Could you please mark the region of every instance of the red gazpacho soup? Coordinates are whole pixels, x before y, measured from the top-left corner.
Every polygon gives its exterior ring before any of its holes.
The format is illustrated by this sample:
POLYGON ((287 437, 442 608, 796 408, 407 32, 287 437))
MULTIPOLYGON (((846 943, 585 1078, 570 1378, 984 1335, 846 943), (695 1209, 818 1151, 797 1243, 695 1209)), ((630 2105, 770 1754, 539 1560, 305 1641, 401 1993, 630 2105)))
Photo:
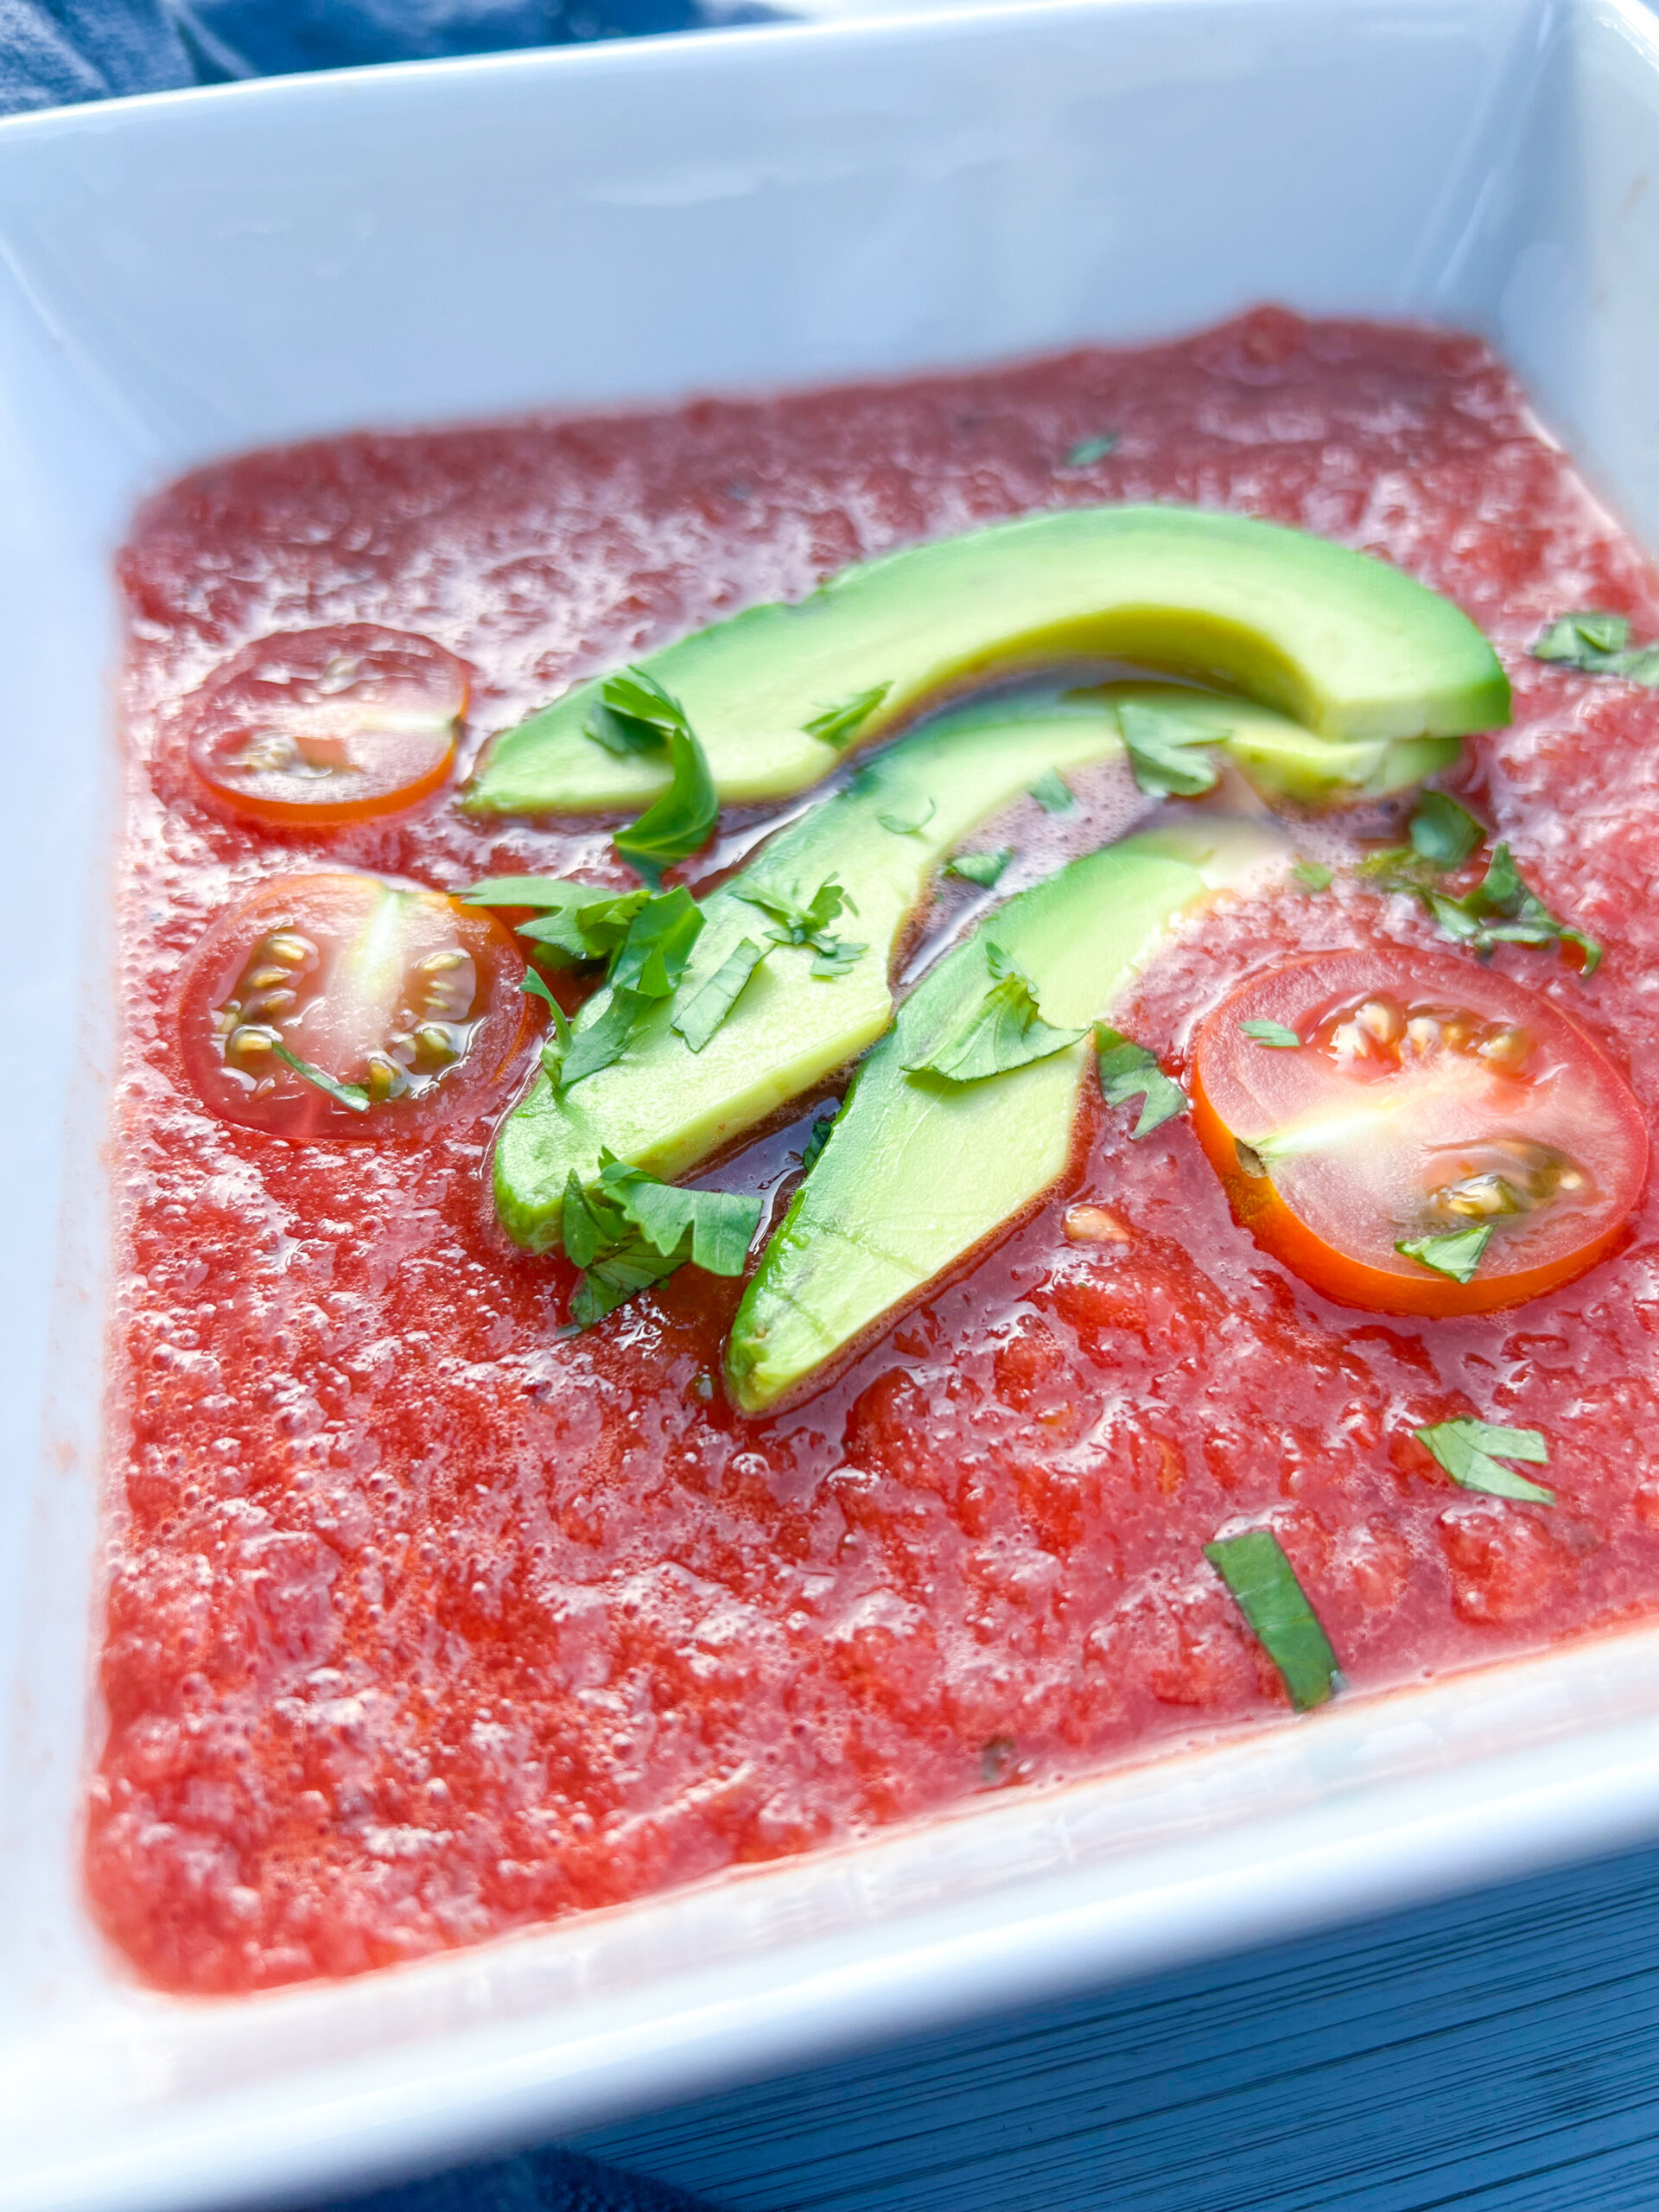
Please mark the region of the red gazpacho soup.
POLYGON ((120 561, 129 617, 111 1555, 86 1866, 98 1922, 149 1984, 207 1994, 359 1973, 1251 1726, 1322 1726, 1316 1708, 1649 1617, 1659 1604, 1659 1219, 1647 1169, 1659 1059, 1650 983, 1659 950, 1659 582, 1488 351, 1471 337, 1259 311, 1182 342, 807 394, 313 442, 207 467, 151 501, 120 561))

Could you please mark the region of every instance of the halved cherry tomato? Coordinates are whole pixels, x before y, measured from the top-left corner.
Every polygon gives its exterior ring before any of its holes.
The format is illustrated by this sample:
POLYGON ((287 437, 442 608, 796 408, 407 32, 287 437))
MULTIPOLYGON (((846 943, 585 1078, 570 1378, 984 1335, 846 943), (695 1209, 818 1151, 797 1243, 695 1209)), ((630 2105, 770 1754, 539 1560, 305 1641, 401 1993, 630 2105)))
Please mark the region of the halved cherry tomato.
POLYGON ((229 659, 184 702, 181 710, 193 770, 215 798, 244 815, 289 827, 326 828, 404 810, 438 789, 450 772, 470 681, 467 664, 427 638, 364 623, 265 636, 229 659))
POLYGON ((225 1120, 291 1139, 380 1137, 428 1123, 505 1077, 533 1023, 528 1002, 518 988, 524 969, 507 931, 493 918, 438 893, 397 889, 361 874, 321 874, 284 878, 266 885, 215 924, 191 957, 180 988, 179 1033, 188 1073, 204 1102, 225 1120))
POLYGON ((1550 1002, 1505 976, 1454 958, 1394 949, 1306 955, 1251 979, 1205 1018, 1194 1039, 1194 1129, 1240 1220, 1260 1244, 1331 1300, 1370 1310, 1440 1317, 1518 1305, 1583 1273, 1609 1249, 1642 1194, 1649 1146, 1642 1109, 1605 1052, 1550 1002))

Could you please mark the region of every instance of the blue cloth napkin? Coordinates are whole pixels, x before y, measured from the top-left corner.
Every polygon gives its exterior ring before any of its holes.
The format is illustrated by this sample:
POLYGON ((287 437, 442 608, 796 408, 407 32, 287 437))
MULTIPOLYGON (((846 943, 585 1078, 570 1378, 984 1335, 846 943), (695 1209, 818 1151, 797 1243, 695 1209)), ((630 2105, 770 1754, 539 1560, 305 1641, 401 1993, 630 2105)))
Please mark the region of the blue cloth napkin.
POLYGON ((524 48, 762 20, 778 12, 755 0, 0 0, 0 114, 264 74, 524 48))
POLYGON ((601 2164, 575 2153, 553 2150, 470 2167, 337 2204, 331 2212, 718 2212, 718 2209, 671 2187, 601 2164))

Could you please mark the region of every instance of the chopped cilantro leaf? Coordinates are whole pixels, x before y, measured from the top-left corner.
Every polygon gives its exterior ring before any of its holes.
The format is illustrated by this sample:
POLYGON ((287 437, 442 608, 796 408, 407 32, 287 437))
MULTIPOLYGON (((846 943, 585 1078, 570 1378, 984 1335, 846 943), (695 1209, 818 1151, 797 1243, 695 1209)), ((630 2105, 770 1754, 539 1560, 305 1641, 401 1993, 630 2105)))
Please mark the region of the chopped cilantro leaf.
POLYGON ((470 904, 534 907, 542 910, 536 919, 518 925, 518 933, 542 948, 543 955, 557 967, 581 965, 606 957, 616 950, 648 893, 639 888, 622 893, 606 887, 555 879, 505 878, 476 886, 464 896, 470 904))
POLYGON ((987 941, 984 948, 987 981, 982 991, 924 1058, 904 1064, 910 1073, 931 1075, 958 1084, 975 1082, 1049 1057, 1077 1042, 1088 1032, 1057 1028, 1044 1021, 1029 979, 995 943, 987 941))
POLYGON ((1181 1086, 1163 1072, 1154 1054, 1106 1025, 1098 1025, 1095 1030, 1098 1080, 1106 1103, 1116 1108, 1142 1099, 1141 1113, 1130 1134, 1132 1141, 1147 1135, 1167 1122, 1188 1111, 1190 1103, 1181 1086))
POLYGON ((1155 797, 1194 796, 1214 787, 1218 772, 1207 749, 1230 733, 1197 721, 1173 710, 1125 701, 1116 711, 1135 781, 1142 791, 1155 797))
POLYGON ((1570 667, 1581 673, 1618 677, 1651 687, 1659 687, 1659 646, 1630 646, 1630 624, 1627 617, 1592 610, 1564 615, 1549 625, 1529 650, 1535 659, 1570 667))
POLYGON ((804 1173, 810 1173, 827 1145, 839 1115, 840 1108, 834 1111, 821 1115, 814 1121, 801 1155, 801 1164, 804 1173))
POLYGON ((1112 433, 1104 433, 1077 442, 1068 452, 1063 465, 1068 468, 1082 468, 1089 467, 1107 457, 1116 450, 1119 442, 1118 435, 1112 433))
POLYGON ((353 1113, 367 1113, 371 1103, 366 1090, 361 1085, 342 1084, 313 1064, 296 1056, 279 1040, 272 1039, 270 1048, 275 1056, 303 1080, 353 1113))
POLYGON ((864 944, 845 939, 830 939, 820 946, 811 964, 810 973, 816 979, 834 981, 841 979, 850 970, 868 948, 864 944))
POLYGON ((1264 1018, 1242 1021, 1239 1026, 1243 1033, 1261 1045, 1280 1049, 1300 1048, 1302 1041, 1298 1033, 1287 1026, 1272 1020, 1264 1018))
POLYGON ((1218 1573, 1251 1630, 1278 1669, 1296 1709, 1302 1712, 1328 1700, 1341 1680, 1338 1657, 1276 1536, 1268 1529, 1255 1529, 1205 1545, 1205 1556, 1218 1573))
POLYGON ((541 1052, 542 1068, 556 1084, 559 1081, 565 1056, 569 1052, 572 1040, 571 1027, 563 1007, 543 978, 534 969, 527 969, 519 988, 524 995, 542 999, 549 1010, 551 1034, 545 1039, 541 1052))
POLYGON ((1556 1503, 1555 1493, 1499 1464, 1503 1459, 1539 1465, 1548 1464, 1548 1446, 1541 1431, 1500 1427, 1474 1419, 1456 1419, 1415 1429, 1414 1433, 1453 1482, 1469 1490, 1552 1505, 1556 1503))
POLYGON ((694 995, 671 1025, 693 1052, 701 1052, 725 1020, 754 971, 766 956, 769 948, 745 936, 694 995))
POLYGON ((1482 1224, 1468 1230, 1395 1242, 1396 1251, 1462 1284, 1467 1284, 1475 1274, 1493 1232, 1491 1224, 1482 1224))
POLYGON ((637 665, 607 678, 601 690, 601 705, 588 717, 588 734, 614 752, 638 753, 668 750, 671 785, 636 821, 614 835, 613 846, 649 883, 658 883, 663 868, 697 849, 713 831, 718 815, 718 800, 706 758, 679 702, 637 665))
POLYGON ((811 964, 813 976, 831 981, 845 974, 868 948, 865 944, 831 936, 829 926, 845 908, 856 911, 842 886, 832 878, 821 884, 808 902, 796 887, 755 882, 746 887, 732 887, 736 896, 763 909, 772 919, 767 935, 772 944, 810 946, 817 957, 811 964))
POLYGON ((686 723, 681 704, 643 668, 632 666, 608 677, 601 686, 600 703, 590 711, 585 728, 587 735, 619 757, 659 752, 686 723))
POLYGON ((1412 848, 1418 855, 1440 868, 1452 868, 1465 860, 1484 843, 1487 831, 1477 817, 1448 794, 1426 790, 1421 796, 1410 821, 1408 833, 1412 848))
POLYGON ((1495 846, 1484 880, 1459 897, 1439 887, 1444 863, 1418 848, 1397 849, 1375 855, 1363 868, 1382 889, 1408 893, 1420 900, 1443 933, 1484 957, 1501 942, 1538 947, 1571 945, 1579 954, 1580 972, 1587 977, 1599 963, 1603 948, 1580 929, 1559 922, 1525 882, 1505 842, 1495 846))
POLYGON ((1050 767, 1029 787, 1029 793, 1046 812, 1058 813, 1070 810, 1077 804, 1073 794, 1056 770, 1050 767))
POLYGON ((652 999, 625 990, 614 990, 602 1012, 591 1025, 575 1030, 555 1081, 565 1090, 611 1065, 621 1058, 637 1027, 654 1002, 652 999))
POLYGON ((892 690, 890 682, 884 682, 823 707, 821 712, 803 725, 804 731, 838 750, 849 744, 892 690))
POLYGON ((1014 856, 1012 847, 1003 847, 988 851, 958 854, 947 862, 944 872, 987 889, 995 886, 1014 856))
POLYGON ((929 797, 925 801, 882 813, 877 817, 879 824, 893 835, 913 835, 928 826, 937 810, 937 802, 929 797))
POLYGON ((638 910, 613 959, 608 978, 613 988, 652 1000, 670 996, 679 983, 704 921, 690 892, 681 886, 670 892, 650 897, 638 910))
POLYGON ((605 1152, 598 1177, 584 1187, 573 1169, 568 1181, 563 1207, 563 1237, 565 1253, 584 1273, 571 1301, 571 1316, 581 1327, 587 1328, 637 1294, 689 1262, 730 1277, 741 1274, 762 1210, 759 1196, 681 1189, 664 1183, 605 1152))
POLYGON ((1290 870, 1292 879, 1307 892, 1317 893, 1329 889, 1334 879, 1332 870, 1320 863, 1303 860, 1295 863, 1290 870))

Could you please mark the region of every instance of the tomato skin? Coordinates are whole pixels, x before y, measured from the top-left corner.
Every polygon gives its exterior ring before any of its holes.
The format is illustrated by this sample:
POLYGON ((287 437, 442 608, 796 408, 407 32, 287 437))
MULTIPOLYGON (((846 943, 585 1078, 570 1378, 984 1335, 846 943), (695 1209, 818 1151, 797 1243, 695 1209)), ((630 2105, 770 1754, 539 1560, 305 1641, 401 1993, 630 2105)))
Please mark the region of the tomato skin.
MULTIPOLYGON (((1259 974, 1230 995, 1198 1027, 1192 1047, 1192 1128, 1239 1223, 1262 1248, 1332 1302, 1370 1311, 1439 1319, 1488 1313, 1518 1306, 1581 1275, 1615 1248, 1646 1184, 1650 1144, 1642 1109, 1605 1050, 1559 1007, 1504 976, 1452 957, 1398 947, 1307 955, 1259 974), (1467 1283, 1414 1262, 1374 1236, 1340 1242, 1287 1198, 1274 1173, 1253 1175, 1240 1160, 1240 1147, 1263 1141, 1240 1109, 1250 1083, 1277 1073, 1251 1054, 1273 1058, 1281 1048, 1245 1038, 1240 1024, 1251 1020, 1281 1023, 1308 1038, 1337 1011, 1371 995, 1427 1002, 1525 1030, 1559 1096, 1552 1104, 1565 1152, 1588 1141, 1594 1201, 1574 1225, 1548 1225, 1508 1244, 1497 1235, 1467 1283)), ((1535 1104, 1531 1087, 1521 1078, 1508 1087, 1519 1120, 1535 1104)))
POLYGON ((283 877, 262 886, 213 924, 185 964, 177 997, 177 1034, 186 1074, 205 1103, 224 1121, 292 1141, 376 1140, 429 1134, 441 1121, 492 1086, 505 1085, 536 1026, 531 1004, 518 988, 524 967, 509 933, 494 918, 436 893, 407 890, 362 874, 337 873, 283 877), (416 1071, 406 1090, 355 1110, 267 1054, 257 1077, 232 1060, 223 1010, 245 991, 262 946, 284 940, 293 953, 291 1007, 278 1013, 251 1008, 247 1019, 341 1084, 363 1087, 372 1052, 386 1061, 396 1024, 433 984, 432 970, 442 965, 467 976, 470 997, 448 1032, 458 1047, 449 1058, 416 1071), (377 922, 392 931, 386 1012, 359 1016, 356 1029, 329 1039, 326 1058, 307 1033, 308 1017, 328 1011, 328 993, 377 922))
POLYGON ((323 830, 408 810, 440 789, 451 773, 472 677, 467 664, 427 637, 365 622, 269 634, 242 648, 181 702, 179 724, 196 780, 213 799, 240 816, 280 827, 323 830))

